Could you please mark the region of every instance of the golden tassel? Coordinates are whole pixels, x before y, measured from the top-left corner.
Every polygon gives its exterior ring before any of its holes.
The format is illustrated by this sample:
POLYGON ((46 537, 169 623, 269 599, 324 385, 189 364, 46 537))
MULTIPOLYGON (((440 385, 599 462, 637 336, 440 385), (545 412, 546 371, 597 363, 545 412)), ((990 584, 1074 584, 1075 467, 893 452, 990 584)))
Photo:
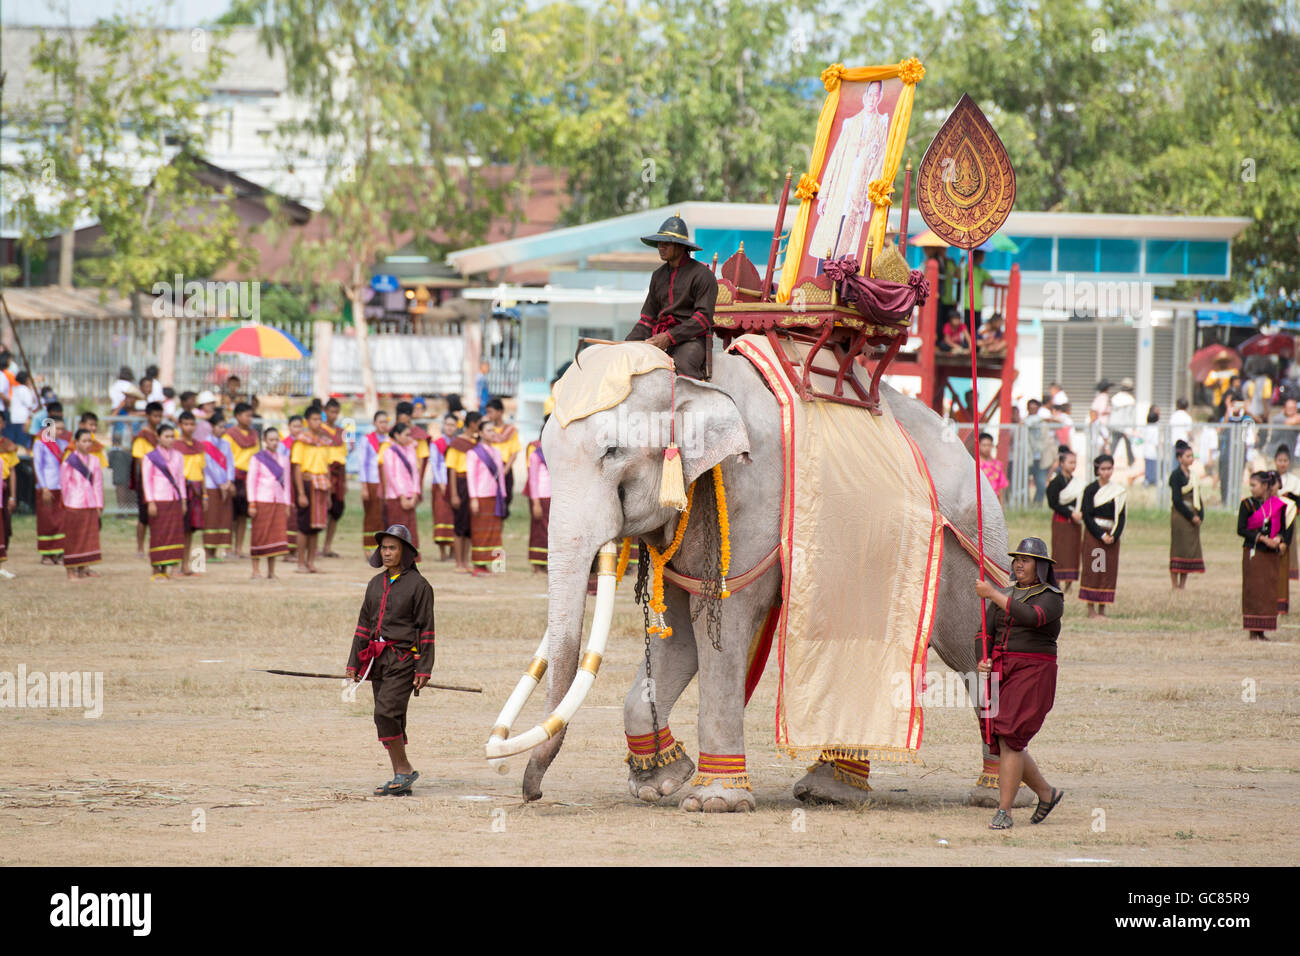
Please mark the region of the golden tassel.
POLYGON ((687 501, 680 449, 674 444, 669 444, 664 453, 659 500, 660 507, 671 507, 680 512, 686 507, 687 501))

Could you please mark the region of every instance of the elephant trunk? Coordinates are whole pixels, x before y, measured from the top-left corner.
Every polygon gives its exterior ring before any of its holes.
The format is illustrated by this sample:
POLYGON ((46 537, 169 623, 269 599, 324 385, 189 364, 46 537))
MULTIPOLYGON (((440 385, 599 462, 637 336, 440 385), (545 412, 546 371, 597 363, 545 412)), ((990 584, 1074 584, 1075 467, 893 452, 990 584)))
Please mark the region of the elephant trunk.
POLYGON ((616 532, 605 528, 603 534, 593 534, 587 527, 570 536, 564 518, 557 525, 553 509, 548 560, 548 674, 547 708, 550 715, 533 733, 544 731, 544 738, 533 747, 523 780, 523 797, 528 801, 540 799, 542 778, 560 749, 568 721, 581 703, 598 669, 612 618, 614 598, 614 572, 617 555, 617 543, 607 540, 616 532), (587 653, 580 658, 580 641, 592 558, 600 551, 597 603, 587 653), (583 672, 580 686, 575 686, 580 664, 583 672))

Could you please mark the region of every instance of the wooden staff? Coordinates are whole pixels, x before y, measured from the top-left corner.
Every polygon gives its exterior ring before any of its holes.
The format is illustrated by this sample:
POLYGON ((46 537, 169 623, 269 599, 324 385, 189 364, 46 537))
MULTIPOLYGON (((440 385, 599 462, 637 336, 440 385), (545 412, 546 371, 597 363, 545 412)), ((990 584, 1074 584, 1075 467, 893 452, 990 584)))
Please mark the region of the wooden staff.
MULTIPOLYGON (((250 669, 251 671, 268 673, 276 675, 307 678, 341 680, 351 680, 351 676, 332 674, 305 672, 300 672, 278 669, 250 669)), ((440 684, 429 682, 425 686, 429 688, 461 692, 482 693, 482 688, 440 684)))
POLYGON ((912 166, 909 159, 905 168, 905 174, 903 202, 900 214, 900 230, 898 247, 900 254, 905 255, 908 233, 908 221, 910 202, 910 195, 912 172, 912 166))
POLYGON ((779 246, 788 200, 792 176, 792 167, 788 167, 774 227, 772 240, 764 280, 761 291, 761 301, 769 301, 771 297, 770 293, 776 258, 779 251, 779 246))

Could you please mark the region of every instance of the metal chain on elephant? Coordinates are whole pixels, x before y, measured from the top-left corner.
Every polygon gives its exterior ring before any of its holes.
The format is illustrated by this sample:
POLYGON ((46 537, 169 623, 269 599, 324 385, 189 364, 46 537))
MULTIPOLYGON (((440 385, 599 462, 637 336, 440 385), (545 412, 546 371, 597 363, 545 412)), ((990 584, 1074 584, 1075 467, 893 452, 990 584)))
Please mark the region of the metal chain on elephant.
POLYGON ((701 482, 706 496, 699 506, 702 518, 704 569, 700 579, 700 593, 691 617, 693 623, 697 621, 702 610, 705 614, 706 631, 714 651, 721 652, 721 536, 719 528, 717 503, 711 482, 701 482))
POLYGON ((638 547, 638 568, 634 591, 634 601, 643 608, 643 630, 647 688, 649 695, 656 763, 661 751, 656 702, 656 690, 652 674, 650 622, 650 590, 649 573, 650 563, 648 550, 643 540, 638 547))

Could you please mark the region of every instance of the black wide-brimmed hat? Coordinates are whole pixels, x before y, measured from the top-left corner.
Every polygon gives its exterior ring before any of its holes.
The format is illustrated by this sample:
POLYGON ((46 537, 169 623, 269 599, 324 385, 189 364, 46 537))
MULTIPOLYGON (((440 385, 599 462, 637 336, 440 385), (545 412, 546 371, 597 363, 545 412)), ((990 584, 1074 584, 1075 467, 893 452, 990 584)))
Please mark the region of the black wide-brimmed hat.
POLYGON ((641 237, 642 242, 652 247, 664 242, 680 244, 693 251, 699 251, 703 248, 691 241, 688 228, 683 219, 678 216, 671 216, 662 223, 657 234, 641 237))
POLYGON ((389 536, 397 538, 403 542, 405 555, 409 560, 403 562, 403 565, 414 564, 419 558, 419 552, 412 541, 410 531, 405 525, 395 524, 382 531, 373 533, 376 544, 376 550, 372 552, 369 562, 372 567, 378 568, 383 566, 382 558, 377 546, 382 544, 382 538, 389 536))
POLYGON ((1022 540, 1016 549, 1008 552, 1008 557, 1025 556, 1045 560, 1055 564, 1049 553, 1044 540, 1034 537, 1029 537, 1022 540))
POLYGON ((1055 561, 1051 557, 1046 544, 1043 540, 1035 537, 1030 537, 1022 540, 1016 549, 1008 552, 1008 556, 1021 556, 1035 558, 1036 579, 1039 583, 1059 592, 1060 588, 1054 572, 1055 561))

